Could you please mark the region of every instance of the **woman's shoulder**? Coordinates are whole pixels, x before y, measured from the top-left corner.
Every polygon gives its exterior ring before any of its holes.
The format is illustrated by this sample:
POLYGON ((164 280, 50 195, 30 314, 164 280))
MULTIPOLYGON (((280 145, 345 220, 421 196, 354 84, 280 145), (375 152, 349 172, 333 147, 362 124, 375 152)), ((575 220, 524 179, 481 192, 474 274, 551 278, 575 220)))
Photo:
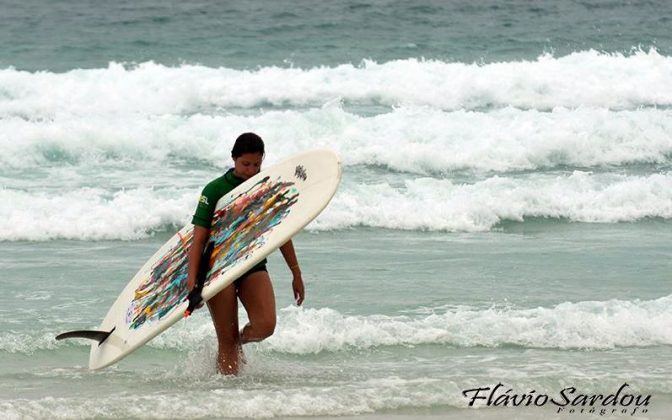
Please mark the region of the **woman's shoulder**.
POLYGON ((217 199, 233 189, 233 186, 227 181, 226 173, 210 181, 203 189, 203 195, 210 196, 218 196, 217 199))

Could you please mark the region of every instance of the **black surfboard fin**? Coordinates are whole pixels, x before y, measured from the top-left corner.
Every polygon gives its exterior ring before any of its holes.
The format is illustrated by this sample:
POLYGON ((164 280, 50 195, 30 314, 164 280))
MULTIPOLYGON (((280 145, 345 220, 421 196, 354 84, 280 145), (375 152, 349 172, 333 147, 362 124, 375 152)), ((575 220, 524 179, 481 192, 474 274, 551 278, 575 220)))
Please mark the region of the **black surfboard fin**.
POLYGON ((88 339, 96 341, 101 345, 112 333, 116 328, 116 326, 109 331, 87 330, 80 330, 67 332, 59 334, 54 338, 57 340, 61 340, 71 338, 81 338, 88 339))

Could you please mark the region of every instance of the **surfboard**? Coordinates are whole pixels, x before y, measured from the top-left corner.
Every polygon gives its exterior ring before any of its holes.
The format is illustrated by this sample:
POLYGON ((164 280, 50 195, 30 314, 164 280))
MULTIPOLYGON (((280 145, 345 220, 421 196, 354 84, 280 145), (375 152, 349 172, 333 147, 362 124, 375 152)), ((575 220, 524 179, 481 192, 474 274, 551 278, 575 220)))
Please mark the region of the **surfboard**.
MULTIPOLYGON (((212 251, 203 284, 202 298, 206 301, 286 242, 313 220, 327 205, 335 193, 341 177, 340 163, 336 154, 327 150, 315 150, 295 156, 262 171, 221 198, 216 206, 208 245, 212 251)), ((93 370, 104 368, 117 362, 145 344, 181 319, 188 305, 186 285, 189 249, 193 238, 193 225, 189 224, 180 230, 149 259, 125 287, 104 318, 98 330, 72 331, 58 335, 56 339, 83 338, 93 340, 90 351, 89 368, 93 370)))

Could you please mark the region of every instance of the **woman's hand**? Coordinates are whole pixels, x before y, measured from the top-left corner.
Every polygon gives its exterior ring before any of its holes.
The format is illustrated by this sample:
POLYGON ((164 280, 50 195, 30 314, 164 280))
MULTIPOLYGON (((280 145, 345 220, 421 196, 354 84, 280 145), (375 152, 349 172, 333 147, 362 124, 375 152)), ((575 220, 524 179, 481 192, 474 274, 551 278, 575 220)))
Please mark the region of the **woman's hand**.
POLYGON ((305 295, 304 288, 304 284, 302 279, 301 272, 294 249, 292 241, 290 240, 280 247, 281 252, 293 276, 292 286, 295 300, 298 306, 303 303, 305 295))
POLYGON ((295 300, 299 306, 303 303, 305 295, 304 286, 302 278, 300 271, 294 273, 293 276, 292 286, 295 300))

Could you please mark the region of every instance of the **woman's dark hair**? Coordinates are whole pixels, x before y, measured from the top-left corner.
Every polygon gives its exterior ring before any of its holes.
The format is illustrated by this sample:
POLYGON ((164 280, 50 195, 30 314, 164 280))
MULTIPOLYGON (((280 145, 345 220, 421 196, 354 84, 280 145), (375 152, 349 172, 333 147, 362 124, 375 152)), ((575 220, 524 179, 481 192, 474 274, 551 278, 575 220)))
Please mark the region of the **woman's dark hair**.
POLYGON ((264 149, 264 143, 260 136, 251 132, 241 134, 236 140, 231 152, 232 158, 235 159, 247 153, 259 153, 263 156, 265 152, 264 149))

